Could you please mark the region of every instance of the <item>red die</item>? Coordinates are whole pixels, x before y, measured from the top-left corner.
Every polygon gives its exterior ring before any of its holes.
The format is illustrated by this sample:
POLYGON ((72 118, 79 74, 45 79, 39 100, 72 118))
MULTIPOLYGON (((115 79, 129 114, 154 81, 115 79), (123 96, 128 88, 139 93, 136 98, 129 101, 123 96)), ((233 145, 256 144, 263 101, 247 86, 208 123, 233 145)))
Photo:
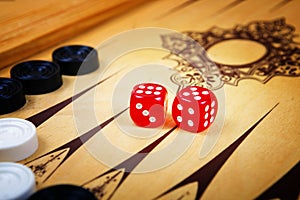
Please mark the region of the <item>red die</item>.
POLYGON ((217 99, 215 95, 208 89, 196 86, 190 86, 181 90, 176 96, 173 103, 172 108, 172 115, 174 120, 179 127, 185 130, 196 133, 203 131, 211 125, 215 118, 217 113, 218 107, 217 99))
POLYGON ((164 124, 166 115, 167 105, 167 90, 162 86, 158 84, 150 83, 142 83, 144 84, 139 84, 134 87, 131 94, 130 103, 130 114, 131 118, 136 125, 144 127, 150 127, 152 128, 160 126, 164 124))

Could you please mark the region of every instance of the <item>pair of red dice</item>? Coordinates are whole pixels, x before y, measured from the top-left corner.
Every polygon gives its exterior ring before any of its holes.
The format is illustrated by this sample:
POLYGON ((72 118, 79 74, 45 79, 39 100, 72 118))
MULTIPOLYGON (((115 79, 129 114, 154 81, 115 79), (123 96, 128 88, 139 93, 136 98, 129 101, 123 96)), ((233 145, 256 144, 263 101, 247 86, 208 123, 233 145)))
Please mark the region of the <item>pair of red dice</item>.
MULTIPOLYGON (((218 104, 216 96, 209 90, 205 88, 197 86, 188 86, 177 93, 172 105, 172 116, 175 122, 178 126, 180 128, 187 131, 197 133, 205 130, 212 124, 216 116, 218 108, 218 104)), ((137 126, 153 128, 163 125, 166 119, 167 107, 167 89, 161 85, 153 83, 143 83, 135 86, 132 91, 130 101, 130 117, 137 126)))

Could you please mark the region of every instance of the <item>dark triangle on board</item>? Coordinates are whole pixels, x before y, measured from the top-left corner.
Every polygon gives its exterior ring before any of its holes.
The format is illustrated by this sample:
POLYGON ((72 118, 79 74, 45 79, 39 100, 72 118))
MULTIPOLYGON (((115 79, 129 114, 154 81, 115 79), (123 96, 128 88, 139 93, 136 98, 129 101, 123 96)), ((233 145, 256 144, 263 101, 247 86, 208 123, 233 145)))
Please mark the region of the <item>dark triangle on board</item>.
POLYGON ((200 0, 187 0, 185 1, 173 8, 169 10, 164 14, 159 17, 165 17, 171 14, 175 14, 174 13, 187 7, 200 0))
POLYGON ((299 162, 291 169, 281 178, 269 188, 264 192, 255 199, 257 200, 267 200, 271 199, 292 200, 296 200, 300 198, 300 162, 299 162))
POLYGON ((243 2, 245 2, 245 0, 235 0, 233 1, 227 5, 216 12, 215 15, 221 14, 229 10, 230 9, 231 9, 237 6, 243 2))
POLYGON ((279 9, 283 7, 287 4, 293 1, 291 0, 282 0, 279 2, 270 9, 271 12, 279 9))
POLYGON ((67 151, 67 153, 62 157, 64 158, 60 158, 60 162, 57 166, 52 169, 53 170, 48 176, 43 178, 43 182, 47 181, 62 164, 76 151, 85 143, 90 139, 97 133, 102 129, 108 125, 115 119, 127 110, 129 109, 127 108, 122 111, 92 129, 78 137, 55 149, 49 152, 30 161, 24 164, 26 165, 32 169, 35 174, 41 172, 39 171, 44 170, 48 167, 46 166, 51 164, 51 162, 41 163, 36 160, 42 160, 46 157, 49 156, 49 160, 53 159, 52 157, 55 153, 63 151, 67 151), (39 163, 38 165, 36 166, 31 164, 33 163, 39 163), (41 170, 41 166, 45 168, 41 170))
POLYGON ((77 99, 92 89, 99 85, 105 81, 109 79, 118 73, 118 72, 111 75, 97 83, 84 90, 73 96, 68 98, 63 101, 44 110, 30 117, 29 117, 25 119, 31 122, 37 127, 38 127, 58 112, 77 99))
POLYGON ((217 173, 232 154, 238 147, 246 138, 263 120, 267 115, 271 113, 271 111, 279 104, 277 104, 261 118, 254 124, 242 135, 234 142, 219 154, 213 159, 198 170, 182 181, 157 197, 154 199, 158 199, 163 196, 179 188, 191 183, 196 182, 198 183, 198 188, 197 192, 196 197, 195 199, 199 200, 210 183, 217 173))
MULTIPOLYGON (((117 190, 125 180, 131 173, 140 162, 156 147, 166 138, 175 130, 177 129, 177 125, 171 129, 159 138, 129 158, 107 171, 87 182, 82 185, 83 186, 87 185, 96 180, 104 176, 123 169, 124 171, 123 175, 121 179, 112 192, 108 198, 109 200, 114 195, 117 190)), ((92 191, 93 191, 93 188, 88 188, 92 191)), ((96 187, 100 187, 102 186, 98 186, 96 187)))

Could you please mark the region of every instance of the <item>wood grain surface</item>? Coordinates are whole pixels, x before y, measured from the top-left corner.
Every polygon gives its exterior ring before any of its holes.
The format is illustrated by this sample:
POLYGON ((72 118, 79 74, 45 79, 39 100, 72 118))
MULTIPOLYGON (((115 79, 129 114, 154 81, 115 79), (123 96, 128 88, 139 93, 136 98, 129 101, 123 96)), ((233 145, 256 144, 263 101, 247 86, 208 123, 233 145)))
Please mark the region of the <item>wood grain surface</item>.
POLYGON ((103 0, 99 1, 73 0, 63 2, 58 0, 46 1, 34 1, 30 0, 18 1, 13 0, 9 1, 0 1, 1 14, 0 12, 0 28, 1 26, 0 41, 0 68, 2 68, 52 46, 56 44, 94 27, 101 23, 110 19, 110 18, 132 9, 145 1, 138 0, 134 1, 111 0, 107 1, 103 0))
MULTIPOLYGON (((119 45, 118 41, 110 40, 113 35, 148 27, 165 28, 183 33, 190 36, 206 49, 207 54, 220 70, 220 77, 224 82, 217 88, 212 88, 214 92, 224 92, 225 99, 219 99, 224 105, 224 123, 216 144, 206 157, 200 158, 199 153, 209 131, 195 135, 178 129, 169 115, 165 126, 154 133, 145 129, 141 138, 131 134, 131 130, 138 130, 130 121, 127 108, 129 104, 126 81, 138 73, 142 77, 149 73, 149 80, 165 81, 170 92, 170 105, 178 87, 167 74, 182 73, 187 76, 182 70, 189 66, 178 52, 177 56, 171 47, 163 49, 141 49, 129 52, 115 59, 110 65, 89 74, 78 77, 63 76, 63 86, 52 93, 40 95, 26 95, 27 103, 19 110, 1 117, 16 117, 26 119, 36 124, 39 140, 39 147, 36 153, 29 158, 20 162, 32 168, 36 175, 39 189, 52 185, 67 183, 79 185, 88 188, 96 194, 99 199, 263 199, 299 199, 300 121, 300 68, 300 45, 299 0, 273 0, 223 0, 163 0, 149 2, 115 16, 108 21, 98 24, 78 35, 68 39, 59 40, 59 44, 33 55, 25 60, 38 59, 51 60, 51 54, 56 47, 72 44, 84 44, 98 48, 100 61, 106 59, 105 55, 106 45, 119 45), (143 66, 153 63, 166 66, 152 75, 146 70, 143 74, 143 66), (142 170, 161 163, 173 157, 177 159, 167 165, 158 167, 154 170, 142 170), (47 115, 35 115, 54 106, 58 110, 47 115), (187 148, 179 157, 175 152, 183 143, 187 148), (167 153, 159 159, 154 156, 170 146, 167 153), (74 97, 73 96, 95 84, 92 89, 74 97), (177 137, 183 138, 188 142, 177 140, 177 137), (98 156, 108 158, 107 163, 98 156), (87 115, 90 109, 93 115, 87 115)), ((91 13, 96 12, 93 7, 103 1, 75 1, 74 10, 81 8, 83 13, 91 13)), ((3 63, 8 51, 13 52, 13 42, 1 45, 1 59, 3 63)), ((0 6, 4 5, 13 10, 18 1, 0 1, 0 6)), ((11 25, 1 36, 3 42, 6 34, 23 26, 11 25)), ((0 70, 0 77, 9 77, 10 66, 0 70)), ((72 19, 85 21, 80 12, 74 11, 72 19)), ((24 31, 24 37, 35 37, 27 41, 36 41, 36 35, 24 31)), ((108 1, 111 9, 123 2, 108 1)), ((61 1, 60 5, 66 9, 71 5, 61 1)), ((62 22, 62 26, 66 25, 61 17, 52 16, 57 20, 62 22)), ((8 16, 10 11, 6 10, 0 16, 8 16)), ((57 1, 46 1, 54 7, 57 1)), ((24 23, 29 24, 36 19, 32 18, 24 23)), ((10 19, 17 24, 20 18, 10 19)), ((35 46, 44 45, 41 39, 35 46)), ((128 45, 138 42, 130 39, 128 45)), ((32 48, 25 45, 21 51, 32 48)), ((47 19, 40 22, 47 24, 47 19)), ((162 45, 169 43, 162 41, 162 45)))

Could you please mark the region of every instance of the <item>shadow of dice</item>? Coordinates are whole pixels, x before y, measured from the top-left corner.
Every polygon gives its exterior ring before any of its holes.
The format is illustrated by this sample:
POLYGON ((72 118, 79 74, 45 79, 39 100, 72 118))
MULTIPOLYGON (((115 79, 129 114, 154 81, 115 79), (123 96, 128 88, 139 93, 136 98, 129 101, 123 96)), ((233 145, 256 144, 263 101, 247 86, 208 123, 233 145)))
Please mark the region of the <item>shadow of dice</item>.
POLYGON ((134 87, 131 93, 130 104, 130 115, 133 122, 138 126, 144 127, 153 128, 163 125, 165 121, 167 108, 167 90, 162 86, 158 84, 152 83, 142 83, 144 84, 139 84, 134 87))
POLYGON ((182 129, 190 132, 197 133, 206 130, 213 122, 216 116, 218 108, 217 97, 208 89, 196 86, 190 86, 181 90, 176 96, 173 102, 172 107, 172 116, 176 124, 182 129))

